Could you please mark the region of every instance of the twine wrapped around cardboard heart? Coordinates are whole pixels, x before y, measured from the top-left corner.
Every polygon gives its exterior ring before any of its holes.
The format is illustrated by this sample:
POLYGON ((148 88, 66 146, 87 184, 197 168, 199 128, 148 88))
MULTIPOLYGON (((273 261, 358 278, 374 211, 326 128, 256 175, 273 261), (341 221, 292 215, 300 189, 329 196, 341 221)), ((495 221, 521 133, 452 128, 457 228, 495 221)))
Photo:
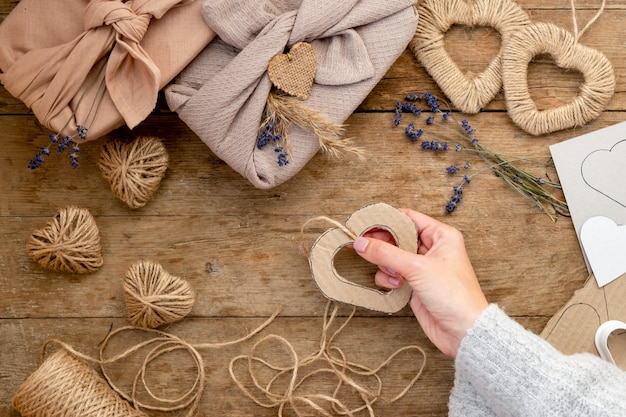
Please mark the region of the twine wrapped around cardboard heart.
POLYGON ((615 85, 615 77, 611 63, 601 52, 578 43, 579 35, 574 35, 564 29, 549 23, 535 23, 519 30, 506 42, 503 58, 503 80, 508 114, 515 123, 531 135, 539 135, 583 125, 600 115, 613 96, 615 85), (580 86, 578 96, 570 102, 554 108, 539 110, 530 95, 527 79, 528 64, 535 55, 550 54, 558 67, 569 69, 576 69, 584 75, 584 83, 580 86))
POLYGON ((123 285, 129 321, 135 326, 146 328, 155 328, 161 325, 171 323, 181 319, 189 313, 195 301, 195 296, 186 280, 169 274, 160 264, 145 260, 132 264, 125 276, 123 285))
POLYGON ((155 137, 139 137, 128 143, 117 140, 112 140, 105 143, 100 150, 99 168, 102 175, 109 183, 114 194, 131 208, 139 208, 144 206, 158 189, 161 181, 165 174, 168 167, 169 157, 167 150, 160 140, 155 137))
POLYGON ((410 43, 410 48, 444 93, 459 110, 466 113, 477 113, 496 96, 502 87, 501 64, 504 46, 510 36, 530 23, 528 15, 513 0, 479 0, 471 2, 463 0, 421 0, 418 5, 420 21, 414 37, 410 43), (470 27, 481 26, 492 27, 500 33, 502 39, 500 49, 486 69, 478 74, 463 73, 445 49, 445 34, 455 23, 470 27))
POLYGON ((315 77, 317 66, 317 59, 315 51, 311 44, 304 42, 299 42, 290 49, 288 53, 275 55, 269 62, 267 73, 269 78, 275 86, 290 95, 305 100, 310 96, 311 91, 315 77))
POLYGON ((322 293, 329 299, 381 312, 394 313, 400 310, 409 302, 412 292, 411 287, 407 285, 386 292, 363 286, 345 279, 335 270, 334 259, 340 249, 352 243, 356 237, 361 235, 372 229, 383 229, 391 233, 398 247, 412 253, 416 253, 418 244, 417 231, 415 225, 409 217, 395 208, 384 203, 366 205, 355 212, 347 219, 345 226, 325 217, 317 217, 310 220, 303 226, 303 230, 310 221, 321 219, 328 221, 338 226, 328 230, 317 239, 310 251, 309 260, 312 277, 322 293))
POLYGON ((43 267, 56 271, 81 274, 95 272, 103 265, 103 259, 101 255, 101 251, 99 230, 95 221, 88 209, 72 206, 68 206, 59 210, 53 219, 46 224, 42 229, 34 231, 28 240, 27 247, 29 256, 36 261, 43 267))

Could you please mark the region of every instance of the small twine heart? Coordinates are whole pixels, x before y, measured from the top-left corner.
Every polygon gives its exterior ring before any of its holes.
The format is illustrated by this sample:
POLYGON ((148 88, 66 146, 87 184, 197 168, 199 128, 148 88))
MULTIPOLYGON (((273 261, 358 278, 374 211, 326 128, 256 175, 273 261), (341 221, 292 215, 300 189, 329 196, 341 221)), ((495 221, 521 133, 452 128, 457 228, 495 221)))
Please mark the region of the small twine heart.
POLYGON ((514 33, 530 23, 529 17, 518 4, 510 0, 478 0, 470 4, 463 0, 420 0, 418 7, 420 21, 414 37, 410 43, 410 47, 415 55, 455 107, 466 113, 477 113, 497 95, 502 85, 501 64, 504 43, 514 33), (445 33, 455 24, 471 27, 480 26, 493 28, 499 32, 502 38, 502 43, 498 54, 494 57, 485 70, 477 74, 463 73, 447 52, 445 48, 445 33))
POLYGON ((45 268, 57 271, 82 274, 97 271, 103 264, 101 253, 99 230, 93 217, 87 209, 72 206, 68 206, 58 211, 54 218, 41 229, 33 232, 28 241, 27 246, 29 256, 45 268))
POLYGON ((268 76, 273 85, 290 95, 305 100, 310 96, 317 68, 317 57, 314 49, 311 44, 304 42, 299 42, 292 47, 288 53, 284 54, 279 54, 273 57, 268 66, 268 76))
POLYGON ((152 197, 157 190, 168 166, 169 156, 166 149, 160 140, 154 137, 139 137, 128 143, 117 140, 107 141, 101 149, 99 164, 101 174, 109 183, 114 194, 131 208, 139 208, 144 206, 152 197))
POLYGON ((583 125, 600 115, 613 96, 615 85, 615 77, 611 63, 602 53, 579 43, 574 35, 562 28, 548 23, 536 23, 519 31, 506 42, 502 70, 508 114, 517 125, 532 135, 539 135, 583 125), (559 68, 579 70, 583 75, 584 81, 580 87, 578 96, 569 103, 551 109, 539 110, 531 97, 528 86, 527 73, 528 63, 538 54, 550 54, 559 68))
POLYGON ((190 312, 195 300, 195 296, 187 281, 178 277, 170 275, 160 264, 144 260, 134 263, 126 273, 123 285, 128 316, 129 321, 135 326, 147 328, 155 328, 161 325, 171 323, 181 319, 190 312))

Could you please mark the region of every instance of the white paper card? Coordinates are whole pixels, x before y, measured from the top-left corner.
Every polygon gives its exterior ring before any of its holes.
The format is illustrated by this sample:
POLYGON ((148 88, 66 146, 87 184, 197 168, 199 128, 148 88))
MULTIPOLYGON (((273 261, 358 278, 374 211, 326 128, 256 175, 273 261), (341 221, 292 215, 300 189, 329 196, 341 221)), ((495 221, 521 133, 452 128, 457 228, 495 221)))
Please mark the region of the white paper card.
POLYGON ((586 255, 599 287, 602 287, 626 273, 626 226, 622 225, 618 225, 612 220, 606 217, 601 216, 597 216, 589 219, 584 223, 581 229, 580 238, 586 255))

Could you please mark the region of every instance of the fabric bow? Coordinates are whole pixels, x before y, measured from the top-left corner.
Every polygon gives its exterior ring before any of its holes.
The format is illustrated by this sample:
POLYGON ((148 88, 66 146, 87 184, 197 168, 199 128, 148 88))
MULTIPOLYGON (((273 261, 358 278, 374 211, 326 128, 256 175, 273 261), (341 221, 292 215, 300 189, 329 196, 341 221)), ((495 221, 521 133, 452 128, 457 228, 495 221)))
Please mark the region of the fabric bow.
MULTIPOLYGON (((10 93, 30 107, 41 122, 52 129, 69 131, 74 129, 77 123, 84 124, 89 122, 82 119, 93 116, 94 100, 111 100, 127 125, 132 128, 145 119, 154 108, 161 82, 161 71, 140 44, 152 18, 161 19, 169 9, 191 0, 137 0, 125 2, 118 0, 92 0, 83 11, 84 31, 69 42, 30 50, 21 56, 2 74, 0 79, 10 93), (97 91, 103 76, 106 83, 106 92, 97 91), (75 108, 81 99, 81 108, 75 108)), ((58 2, 62 10, 64 5, 58 2)))
POLYGON ((290 133, 292 148, 289 165, 278 168, 273 149, 256 149, 256 141, 265 104, 272 85, 267 76, 267 68, 271 59, 301 41, 309 42, 314 48, 317 56, 317 70, 311 95, 305 103, 307 107, 322 113, 331 121, 341 124, 353 112, 404 49, 414 33, 417 20, 414 0, 344 0, 308 0, 285 2, 265 0, 206 0, 202 6, 203 17, 220 38, 207 47, 166 90, 167 103, 216 154, 259 188, 270 188, 294 176, 319 149, 319 145, 312 133, 294 127, 290 133))

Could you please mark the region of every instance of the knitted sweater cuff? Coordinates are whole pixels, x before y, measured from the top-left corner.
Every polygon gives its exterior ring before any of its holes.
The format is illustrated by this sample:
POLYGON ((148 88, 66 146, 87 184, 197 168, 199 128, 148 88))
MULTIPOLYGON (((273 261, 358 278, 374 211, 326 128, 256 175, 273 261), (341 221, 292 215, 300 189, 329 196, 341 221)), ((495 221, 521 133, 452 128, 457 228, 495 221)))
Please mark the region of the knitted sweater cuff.
POLYGON ((525 416, 626 415, 626 396, 623 390, 626 383, 626 373, 590 354, 563 355, 538 336, 528 331, 511 319, 497 305, 491 304, 479 317, 462 342, 456 357, 455 383, 451 393, 449 406, 450 416, 525 416))

